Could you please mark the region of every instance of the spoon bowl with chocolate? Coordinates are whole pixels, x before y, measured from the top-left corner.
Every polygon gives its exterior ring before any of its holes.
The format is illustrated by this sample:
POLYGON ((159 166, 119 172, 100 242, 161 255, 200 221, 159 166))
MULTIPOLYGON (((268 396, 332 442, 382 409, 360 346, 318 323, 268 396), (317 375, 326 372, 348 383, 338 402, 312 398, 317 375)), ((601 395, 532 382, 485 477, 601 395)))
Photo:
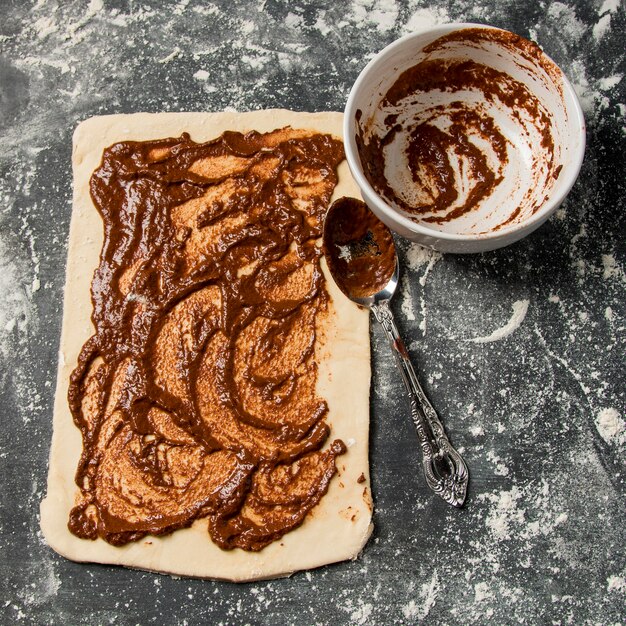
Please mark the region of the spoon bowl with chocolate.
POLYGON ((576 180, 585 151, 585 122, 575 92, 560 68, 533 43, 508 31, 474 24, 447 24, 407 35, 384 49, 365 67, 350 92, 344 115, 344 139, 349 167, 369 208, 396 233, 432 248, 452 253, 482 252, 510 244, 536 229, 558 208, 576 180))
POLYGON ((468 469, 463 459, 450 443, 438 416, 421 387, 395 323, 389 304, 398 284, 399 265, 391 232, 368 208, 365 203, 354 198, 344 197, 335 201, 328 210, 323 228, 323 250, 331 275, 342 292, 354 302, 370 308, 382 326, 388 338, 410 399, 411 413, 417 432, 422 452, 423 471, 429 488, 451 505, 461 507, 465 499, 468 480, 468 469))

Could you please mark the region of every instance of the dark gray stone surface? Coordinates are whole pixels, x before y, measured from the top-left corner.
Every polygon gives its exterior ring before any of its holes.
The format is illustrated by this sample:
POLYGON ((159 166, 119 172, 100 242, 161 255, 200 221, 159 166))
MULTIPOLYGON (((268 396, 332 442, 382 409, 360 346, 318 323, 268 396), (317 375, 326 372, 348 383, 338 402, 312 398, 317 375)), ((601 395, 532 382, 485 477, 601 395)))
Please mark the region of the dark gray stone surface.
POLYGON ((215 2, 1 0, 0 5, 0 471, 0 621, 4 624, 239 624, 405 624, 422 622, 449 624, 617 624, 626 622, 624 365, 625 113, 624 5, 618 0, 549 2, 509 0, 402 0, 215 2), (299 110, 342 110, 351 84, 370 56, 400 35, 434 21, 477 21, 507 28, 537 41, 565 70, 580 95, 588 123, 588 148, 580 178, 561 210, 534 234, 505 250, 468 257, 434 254, 403 243, 404 289, 395 302, 398 319, 428 391, 470 467, 472 480, 466 508, 454 511, 426 492, 401 384, 379 329, 372 328, 373 364, 371 455, 376 530, 360 559, 275 581, 240 585, 180 579, 110 567, 70 563, 45 546, 39 531, 39 503, 45 492, 71 195, 71 134, 76 124, 89 116, 116 112, 288 108, 299 110))

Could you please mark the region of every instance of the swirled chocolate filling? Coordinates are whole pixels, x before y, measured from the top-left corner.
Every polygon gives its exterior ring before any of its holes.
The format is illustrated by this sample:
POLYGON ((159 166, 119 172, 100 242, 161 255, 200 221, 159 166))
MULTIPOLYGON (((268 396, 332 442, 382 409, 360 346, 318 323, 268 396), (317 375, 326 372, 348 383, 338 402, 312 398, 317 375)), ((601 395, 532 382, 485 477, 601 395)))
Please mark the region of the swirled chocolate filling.
POLYGON ((75 478, 81 494, 69 517, 69 529, 77 536, 121 545, 151 534, 160 536, 207 517, 209 535, 219 547, 258 551, 302 523, 327 490, 336 469, 334 460, 346 450, 340 439, 325 446, 329 435, 326 401, 316 394, 317 372, 316 353, 329 312, 329 297, 320 265, 321 224, 337 181, 336 168, 344 157, 342 142, 332 136, 287 128, 267 134, 227 132, 215 140, 200 144, 186 136, 155 141, 117 143, 105 150, 100 167, 92 175, 89 191, 104 223, 104 242, 91 290, 95 333, 84 345, 71 379, 68 397, 74 421, 82 433, 83 450, 75 478))

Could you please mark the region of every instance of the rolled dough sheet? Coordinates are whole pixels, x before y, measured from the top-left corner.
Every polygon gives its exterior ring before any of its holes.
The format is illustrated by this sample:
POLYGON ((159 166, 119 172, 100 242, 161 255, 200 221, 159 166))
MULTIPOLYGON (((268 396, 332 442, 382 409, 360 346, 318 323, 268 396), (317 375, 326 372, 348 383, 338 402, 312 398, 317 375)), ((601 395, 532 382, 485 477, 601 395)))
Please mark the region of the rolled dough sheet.
MULTIPOLYGON (((332 298, 333 322, 326 347, 329 356, 320 363, 318 392, 328 402, 329 412, 326 421, 331 427, 329 442, 340 437, 348 447, 348 452, 337 459, 338 472, 332 480, 328 492, 300 526, 257 553, 238 549, 223 551, 210 540, 206 518, 167 536, 149 536, 117 548, 100 539, 94 541, 77 538, 67 529, 68 515, 78 492, 74 478, 82 447, 81 434, 74 424, 67 402, 69 378, 83 344, 92 335, 90 287, 93 273, 98 264, 103 237, 101 219, 89 196, 89 178, 100 163, 103 150, 113 143, 126 140, 147 140, 178 136, 187 131, 196 143, 213 139, 226 130, 267 132, 285 126, 319 131, 342 137, 342 113, 299 113, 282 110, 267 110, 246 113, 172 113, 116 115, 91 118, 80 124, 75 131, 73 149, 74 192, 67 265, 63 321, 54 412, 47 495, 41 504, 41 526, 45 539, 56 552, 73 561, 105 563, 179 575, 236 581, 246 581, 284 576, 297 571, 357 557, 371 533, 372 502, 370 490, 368 454, 370 360, 368 312, 349 302, 329 278, 327 286, 332 298)), ((339 167, 339 182, 333 197, 359 194, 345 161, 339 167)))

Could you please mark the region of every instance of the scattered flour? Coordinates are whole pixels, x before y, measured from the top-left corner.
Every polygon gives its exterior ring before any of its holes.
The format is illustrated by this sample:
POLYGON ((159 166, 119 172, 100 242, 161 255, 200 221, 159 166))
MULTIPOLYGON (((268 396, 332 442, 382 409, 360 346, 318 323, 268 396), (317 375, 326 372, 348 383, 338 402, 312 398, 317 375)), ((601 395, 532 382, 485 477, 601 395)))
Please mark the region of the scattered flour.
POLYGON ((181 0, 173 9, 173 13, 176 15, 182 15, 185 11, 187 7, 189 4, 190 0, 181 0))
POLYGON ((594 25, 592 33, 595 41, 599 42, 607 33, 611 26, 611 18, 612 14, 616 13, 620 4, 620 0, 605 0, 602 5, 598 13, 600 17, 599 21, 594 25))
POLYGON ((598 413, 595 419, 596 428, 604 441, 609 444, 615 443, 619 445, 626 443, 626 423, 615 408, 605 408, 598 413))
POLYGON ((608 280, 615 278, 622 282, 626 282, 626 275, 624 271, 617 263, 615 257, 611 254, 602 254, 603 274, 603 279, 608 280))
POLYGON ((594 26, 592 32, 593 36, 596 41, 600 41, 605 35, 610 28, 611 24, 611 14, 604 14, 594 26))
POLYGON ((320 33, 324 37, 328 35, 332 30, 325 20, 326 11, 321 11, 318 15, 314 26, 320 33))
POLYGON ((621 82, 623 78, 623 74, 617 74, 601 78, 598 82, 598 86, 600 90, 604 91, 608 91, 615 87, 621 82))
POLYGON ((201 69, 197 71, 193 74, 194 78, 201 81, 206 81, 209 79, 210 75, 208 71, 201 69))
POLYGON ((402 607, 402 613, 406 619, 412 619, 416 618, 419 612, 419 607, 415 600, 410 600, 407 604, 402 607))
POLYGON ((607 578, 607 592, 618 592, 626 595, 626 577, 613 575, 607 578))
POLYGON ((490 590, 488 584, 485 582, 480 582, 475 584, 474 589, 474 600, 476 603, 481 602, 485 600, 493 598, 493 594, 490 590))
POLYGON ((350 614, 350 625, 360 626, 367 624, 373 610, 373 605, 360 599, 355 603, 352 599, 348 599, 345 605, 340 605, 340 608, 350 614))
POLYGON ((416 619, 421 620, 425 619, 429 614, 436 602, 441 586, 437 571, 435 570, 429 582, 422 585, 420 593, 420 598, 419 603, 412 599, 402 607, 402 613, 407 620, 412 620, 416 619))
POLYGON ((438 261, 443 257, 442 253, 425 247, 413 242, 410 242, 406 254, 406 260, 410 269, 415 271, 419 270, 422 266, 427 265, 429 270, 438 261))
POLYGON ((355 21, 361 25, 370 25, 375 27, 379 32, 384 33, 390 31, 395 25, 398 18, 399 12, 398 6, 394 0, 353 0, 351 8, 351 12, 355 21))
POLYGON ((574 43, 580 41, 585 34, 587 27, 576 15, 575 9, 572 7, 560 2, 550 2, 548 10, 548 16, 559 23, 561 31, 561 35, 569 42, 574 43))
POLYGON ((489 510, 485 523, 487 527, 492 533, 496 540, 509 540, 511 537, 511 525, 521 525, 524 521, 524 510, 518 508, 518 502, 522 497, 522 493, 517 486, 513 486, 510 490, 502 490, 501 492, 488 495, 486 497, 494 507, 489 510))
POLYGON ((49 35, 57 31, 57 27, 54 19, 50 16, 43 16, 38 19, 32 24, 32 29, 36 32, 38 39, 44 39, 49 35))
POLYGON ((172 52, 164 57, 158 60, 158 63, 163 64, 168 63, 177 57, 181 55, 181 50, 177 45, 172 52))
POLYGON ((286 17, 284 22, 286 27, 293 28, 297 28, 301 27, 304 21, 302 16, 289 12, 286 17))
POLYGON ((597 115, 596 106, 601 97, 599 91, 592 89, 588 79, 584 60, 579 58, 574 58, 569 65, 568 76, 576 93, 582 108, 587 117, 593 118, 597 115))
MULTIPOLYGON (((36 319, 36 315, 32 301, 32 293, 40 288, 37 276, 31 277, 27 262, 16 253, 6 236, 1 236, 0 242, 0 356, 4 361, 15 352, 16 345, 22 345, 28 340, 28 336, 36 319)), ((0 233, 7 232, 0 229, 0 233)))
POLYGON ((26 606, 38 606, 48 601, 58 593, 62 583, 60 578, 57 573, 51 556, 47 553, 45 560, 41 562, 32 568, 33 573, 32 578, 35 582, 21 591, 19 596, 26 606))
POLYGON ((492 449, 491 451, 487 452, 486 458, 494 465, 494 474, 500 476, 507 476, 510 472, 509 468, 503 460, 499 456, 498 457, 492 449))
POLYGON ((402 29, 402 33, 408 33, 418 31, 437 24, 451 22, 450 18, 444 7, 432 7, 430 8, 425 8, 415 11, 402 29))
POLYGON ((401 307, 401 311, 405 319, 411 321, 415 321, 416 317, 415 316, 413 295, 411 285, 410 276, 407 274, 403 274, 401 281, 401 292, 402 296, 401 307))
MULTIPOLYGON (((442 253, 430 249, 413 242, 409 242, 405 257, 409 269, 415 272, 419 272, 422 267, 426 266, 419 278, 419 297, 421 316, 419 327, 423 334, 426 334, 427 322, 427 307, 424 289, 429 275, 435 264, 443 258, 442 253)), ((407 280, 406 284, 407 288, 402 304, 402 311, 410 319, 415 320, 415 307, 413 303, 415 299, 410 286, 407 280)))
POLYGON ((515 301, 512 306, 513 310, 513 314, 507 323, 494 331, 489 335, 466 340, 475 343, 488 343, 502 340, 510 335, 520 327, 526 316, 529 305, 529 299, 515 301))
POLYGON ((605 12, 613 13, 617 12, 618 9, 622 3, 622 0, 604 0, 604 1, 598 13, 600 15, 607 13, 605 12))
POLYGON ((81 33, 82 28, 86 25, 103 10, 103 4, 102 0, 90 0, 85 13, 80 19, 75 22, 70 22, 68 25, 68 30, 73 44, 79 43, 85 39, 87 33, 81 33))

